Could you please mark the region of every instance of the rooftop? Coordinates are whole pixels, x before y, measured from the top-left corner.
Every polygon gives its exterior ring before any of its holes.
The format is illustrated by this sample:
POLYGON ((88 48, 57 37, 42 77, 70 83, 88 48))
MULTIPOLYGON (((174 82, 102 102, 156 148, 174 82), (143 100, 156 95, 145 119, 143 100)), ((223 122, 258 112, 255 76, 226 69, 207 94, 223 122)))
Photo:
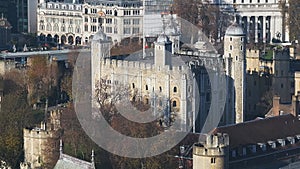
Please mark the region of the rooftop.
POLYGON ((233 148, 244 145, 261 143, 265 143, 269 141, 273 141, 281 138, 292 137, 300 134, 300 120, 296 117, 290 114, 285 115, 261 119, 257 119, 250 121, 242 123, 217 128, 212 131, 213 134, 218 133, 227 133, 230 138, 230 147, 233 148))
POLYGON ((225 35, 230 36, 241 36, 245 35, 245 34, 242 27, 238 24, 236 23, 234 23, 228 27, 226 31, 225 35))
POLYGON ((55 169, 95 169, 94 164, 86 161, 81 160, 71 156, 65 154, 61 154, 60 158, 56 164, 54 168, 55 169))

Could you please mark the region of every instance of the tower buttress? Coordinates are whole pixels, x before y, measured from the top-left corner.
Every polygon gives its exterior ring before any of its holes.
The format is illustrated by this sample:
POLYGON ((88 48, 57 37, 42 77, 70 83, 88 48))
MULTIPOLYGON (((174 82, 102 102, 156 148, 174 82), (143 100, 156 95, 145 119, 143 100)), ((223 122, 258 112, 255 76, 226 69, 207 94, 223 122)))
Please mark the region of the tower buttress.
POLYGON ((226 74, 228 78, 228 87, 227 109, 227 113, 235 113, 235 123, 240 123, 244 121, 245 103, 245 88, 246 90, 245 81, 246 72, 245 47, 245 34, 243 30, 237 23, 233 23, 232 25, 227 28, 224 39, 224 54, 226 74))
POLYGON ((162 34, 157 38, 157 42, 155 42, 155 63, 154 61, 155 66, 160 66, 171 65, 172 49, 172 43, 169 39, 165 34, 162 34))
POLYGON ((111 42, 101 28, 94 36, 92 41, 91 44, 91 76, 92 84, 92 97, 95 97, 95 92, 96 86, 100 83, 101 77, 101 61, 106 58, 109 58, 110 56, 110 48, 111 42))

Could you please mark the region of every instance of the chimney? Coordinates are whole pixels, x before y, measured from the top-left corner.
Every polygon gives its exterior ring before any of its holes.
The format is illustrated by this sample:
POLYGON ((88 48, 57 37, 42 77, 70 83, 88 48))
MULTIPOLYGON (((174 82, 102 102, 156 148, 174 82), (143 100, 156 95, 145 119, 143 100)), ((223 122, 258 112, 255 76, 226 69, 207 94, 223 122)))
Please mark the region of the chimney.
POLYGON ((278 96, 274 96, 273 99, 273 116, 279 116, 280 111, 279 107, 280 109, 280 97, 278 96))

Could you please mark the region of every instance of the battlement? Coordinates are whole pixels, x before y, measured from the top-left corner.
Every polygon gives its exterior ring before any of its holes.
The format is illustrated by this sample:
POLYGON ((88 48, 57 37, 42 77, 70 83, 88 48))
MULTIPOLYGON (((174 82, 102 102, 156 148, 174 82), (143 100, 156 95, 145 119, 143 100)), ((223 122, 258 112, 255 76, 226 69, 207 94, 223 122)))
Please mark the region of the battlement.
POLYGON ((173 71, 180 72, 186 72, 189 70, 189 66, 188 65, 178 66, 172 66, 168 65, 162 66, 155 66, 154 64, 137 61, 128 61, 124 60, 108 59, 109 58, 102 60, 101 64, 103 67, 104 68, 114 68, 133 69, 140 70, 159 71, 165 71, 169 72, 173 71))
POLYGON ((260 50, 254 49, 250 49, 246 50, 246 57, 248 58, 259 59, 260 58, 260 54, 261 54, 260 50))
POLYGON ((214 135, 207 135, 204 143, 198 143, 194 144, 193 149, 193 153, 194 155, 205 156, 225 156, 226 154, 225 148, 226 149, 228 149, 229 143, 229 137, 227 134, 223 133, 224 134, 218 133, 214 135))
POLYGON ((225 133, 218 133, 214 135, 208 135, 206 138, 206 147, 211 148, 224 147, 229 145, 229 136, 225 133))
POLYGON ((35 128, 27 128, 23 129, 24 138, 32 138, 41 139, 58 138, 60 136, 60 132, 56 131, 48 131, 41 128, 37 128, 37 127, 35 128))

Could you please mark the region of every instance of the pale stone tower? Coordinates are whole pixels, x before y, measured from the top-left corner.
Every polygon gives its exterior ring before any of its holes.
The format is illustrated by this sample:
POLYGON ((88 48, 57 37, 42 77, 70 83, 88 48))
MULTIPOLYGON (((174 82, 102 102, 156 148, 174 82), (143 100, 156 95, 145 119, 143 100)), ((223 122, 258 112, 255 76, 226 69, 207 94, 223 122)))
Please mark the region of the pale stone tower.
POLYGON ((111 42, 101 28, 94 36, 92 41, 91 44, 91 66, 92 92, 92 96, 95 97, 95 88, 98 82, 99 83, 100 82, 101 74, 101 61, 105 59, 110 57, 110 48, 111 42))
POLYGON ((213 135, 208 135, 205 140, 204 143, 195 143, 193 147, 193 169, 228 169, 228 164, 229 158, 228 153, 229 155, 229 136, 226 134, 217 133, 219 134, 213 135))
POLYGON ((155 58, 154 62, 155 66, 160 66, 171 65, 172 61, 171 62, 172 52, 172 43, 169 39, 165 34, 161 34, 157 39, 157 42, 153 43, 155 44, 155 58))
POLYGON ((227 108, 226 113, 235 113, 235 122, 240 123, 244 121, 245 101, 245 80, 246 68, 245 51, 246 53, 245 46, 245 34, 243 30, 237 23, 233 23, 232 25, 227 28, 224 39, 224 57, 226 69, 226 74, 228 78, 228 87, 229 87, 228 91, 227 108))
POLYGON ((24 157, 25 155, 24 163, 21 163, 20 166, 21 169, 48 168, 53 168, 53 164, 57 161, 59 154, 58 150, 59 140, 62 134, 60 122, 61 110, 53 110, 49 112, 49 119, 45 122, 41 122, 41 127, 27 128, 23 129, 24 139, 24 157))

